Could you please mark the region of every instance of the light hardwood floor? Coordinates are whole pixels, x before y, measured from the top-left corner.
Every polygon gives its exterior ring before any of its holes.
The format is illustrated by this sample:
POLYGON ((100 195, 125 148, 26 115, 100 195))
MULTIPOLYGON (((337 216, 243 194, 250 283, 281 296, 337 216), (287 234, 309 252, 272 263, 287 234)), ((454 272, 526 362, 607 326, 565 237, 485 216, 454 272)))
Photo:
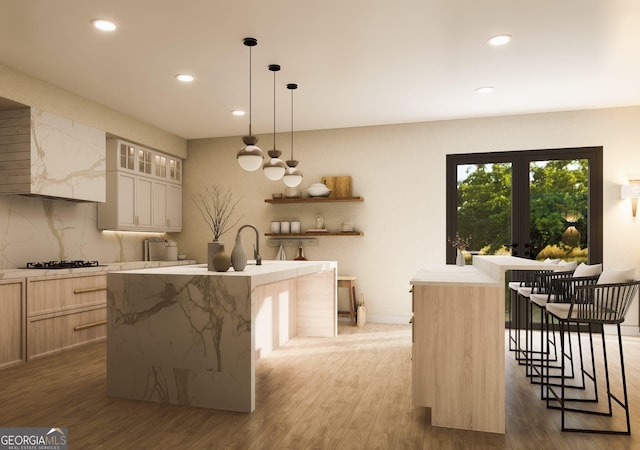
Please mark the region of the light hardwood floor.
POLYGON ((71 449, 219 449, 469 449, 609 449, 640 448, 640 338, 625 338, 625 352, 632 413, 632 436, 610 436, 560 432, 559 412, 547 410, 538 397, 538 388, 529 383, 509 351, 506 355, 507 399, 507 433, 502 435, 437 428, 429 426, 429 410, 411 406, 411 328, 404 325, 368 324, 362 329, 342 324, 337 338, 297 338, 258 363, 256 411, 252 415, 109 398, 105 393, 105 342, 93 344, 19 366, 0 371, 0 427, 67 426, 71 449))

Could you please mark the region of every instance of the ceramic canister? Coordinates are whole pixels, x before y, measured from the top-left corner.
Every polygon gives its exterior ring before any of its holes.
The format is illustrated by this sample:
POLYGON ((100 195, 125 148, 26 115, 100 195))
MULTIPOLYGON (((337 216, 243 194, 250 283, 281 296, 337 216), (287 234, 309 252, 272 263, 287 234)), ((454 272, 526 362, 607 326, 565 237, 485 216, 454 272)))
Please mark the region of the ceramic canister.
POLYGON ((295 234, 299 234, 301 231, 301 225, 299 221, 292 221, 290 224, 290 229, 291 233, 295 234))
POLYGON ((282 221, 281 223, 280 221, 280 233, 281 233, 285 234, 290 232, 290 222, 286 221, 282 221))
POLYGON ((271 233, 275 233, 276 234, 280 233, 281 227, 280 222, 278 221, 272 221, 271 224, 271 233))

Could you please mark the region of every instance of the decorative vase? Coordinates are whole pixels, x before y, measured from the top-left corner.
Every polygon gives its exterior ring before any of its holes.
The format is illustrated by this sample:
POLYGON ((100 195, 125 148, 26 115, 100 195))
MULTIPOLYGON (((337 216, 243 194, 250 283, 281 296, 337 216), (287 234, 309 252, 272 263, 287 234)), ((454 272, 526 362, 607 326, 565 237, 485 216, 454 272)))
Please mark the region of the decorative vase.
POLYGON ((231 265, 231 259, 229 254, 225 250, 224 244, 220 244, 216 252, 213 257, 213 266, 216 272, 224 272, 228 271, 228 270, 231 265))
POLYGON ((231 254, 231 263, 235 271, 243 271, 246 266, 247 262, 247 257, 242 244, 241 235, 239 232, 236 236, 235 244, 231 254))
POLYGON ((218 240, 214 240, 214 241, 208 243, 207 263, 207 267, 208 271, 215 271, 213 260, 213 259, 219 248, 224 245, 218 240))
POLYGON ((465 266, 465 259, 464 255, 462 251, 458 250, 456 260, 456 265, 459 266, 465 266))
POLYGON ((211 259, 211 264, 213 269, 217 272, 226 272, 231 266, 231 257, 228 253, 224 251, 224 244, 218 243, 217 249, 213 255, 211 259))

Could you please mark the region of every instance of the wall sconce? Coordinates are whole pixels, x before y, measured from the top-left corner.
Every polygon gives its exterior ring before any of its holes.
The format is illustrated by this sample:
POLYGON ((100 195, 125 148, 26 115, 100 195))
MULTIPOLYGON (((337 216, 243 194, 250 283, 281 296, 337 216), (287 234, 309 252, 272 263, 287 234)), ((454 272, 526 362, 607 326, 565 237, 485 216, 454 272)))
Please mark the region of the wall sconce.
POLYGON ((640 198, 640 180, 629 180, 629 184, 621 185, 621 199, 631 199, 632 213, 633 218, 636 218, 637 207, 638 203, 638 198, 640 198))

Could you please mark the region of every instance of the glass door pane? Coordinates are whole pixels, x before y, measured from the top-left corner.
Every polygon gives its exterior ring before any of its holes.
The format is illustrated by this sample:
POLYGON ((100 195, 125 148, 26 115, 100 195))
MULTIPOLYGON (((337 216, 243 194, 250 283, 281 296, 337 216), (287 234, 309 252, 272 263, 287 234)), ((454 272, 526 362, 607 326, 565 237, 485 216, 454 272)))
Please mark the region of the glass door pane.
POLYGON ((473 254, 493 255, 498 254, 511 254, 512 230, 512 164, 508 162, 482 164, 461 164, 457 166, 457 233, 464 239, 468 239, 470 244, 465 253, 466 263, 471 263, 473 254))
POLYGON ((541 261, 548 258, 569 261, 587 262, 588 258, 589 183, 589 161, 584 159, 529 161, 529 242, 531 257, 541 261))

